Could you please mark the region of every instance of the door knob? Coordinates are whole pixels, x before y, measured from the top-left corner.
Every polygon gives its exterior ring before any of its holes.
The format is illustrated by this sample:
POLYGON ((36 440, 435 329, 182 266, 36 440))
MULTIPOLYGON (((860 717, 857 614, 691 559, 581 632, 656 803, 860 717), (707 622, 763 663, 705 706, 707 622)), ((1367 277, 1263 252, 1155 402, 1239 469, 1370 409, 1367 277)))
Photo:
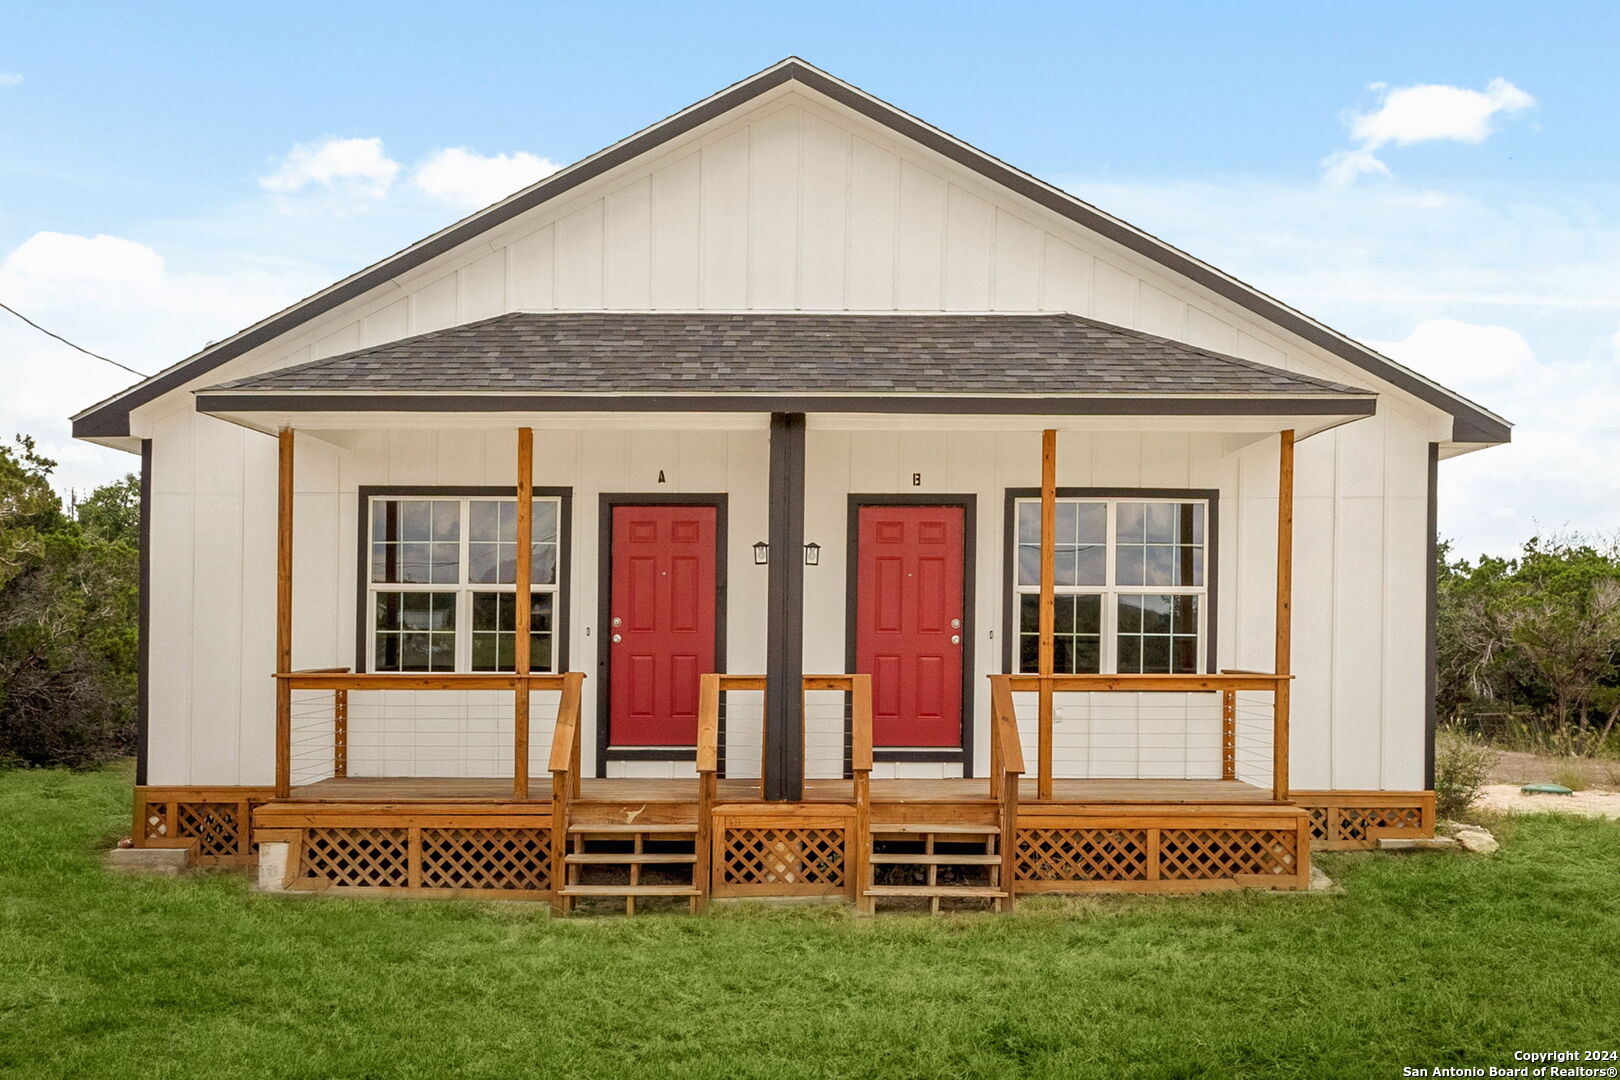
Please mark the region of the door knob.
POLYGON ((960 645, 961 641, 960 635, 953 634, 951 637, 951 643, 954 645, 960 645))
POLYGON ((622 638, 620 634, 614 633, 611 638, 612 642, 616 644, 621 642, 622 638))

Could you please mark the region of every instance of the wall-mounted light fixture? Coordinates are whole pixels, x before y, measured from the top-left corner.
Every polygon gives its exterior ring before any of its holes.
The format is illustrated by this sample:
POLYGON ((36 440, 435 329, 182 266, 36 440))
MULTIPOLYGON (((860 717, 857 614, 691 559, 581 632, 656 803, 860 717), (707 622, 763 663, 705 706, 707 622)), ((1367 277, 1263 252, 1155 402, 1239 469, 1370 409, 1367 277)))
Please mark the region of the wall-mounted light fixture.
POLYGON ((753 545, 754 559, 755 565, 764 565, 768 564, 769 556, 769 544, 764 541, 758 541, 753 545))
POLYGON ((805 543, 803 550, 804 554, 804 564, 808 566, 815 566, 819 564, 819 557, 821 549, 820 544, 813 542, 805 543))

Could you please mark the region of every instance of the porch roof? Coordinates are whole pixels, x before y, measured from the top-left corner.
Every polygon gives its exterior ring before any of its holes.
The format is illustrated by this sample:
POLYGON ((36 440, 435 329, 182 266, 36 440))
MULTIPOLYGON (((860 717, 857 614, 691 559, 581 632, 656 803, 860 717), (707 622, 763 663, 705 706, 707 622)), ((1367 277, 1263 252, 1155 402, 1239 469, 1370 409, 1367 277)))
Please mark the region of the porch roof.
POLYGON ((1349 417, 1373 413, 1377 394, 1069 314, 626 313, 602 311, 509 314, 220 384, 198 392, 198 409, 213 413, 320 411, 474 411, 610 409, 705 410, 1082 412, 1150 414, 1306 413, 1349 417))

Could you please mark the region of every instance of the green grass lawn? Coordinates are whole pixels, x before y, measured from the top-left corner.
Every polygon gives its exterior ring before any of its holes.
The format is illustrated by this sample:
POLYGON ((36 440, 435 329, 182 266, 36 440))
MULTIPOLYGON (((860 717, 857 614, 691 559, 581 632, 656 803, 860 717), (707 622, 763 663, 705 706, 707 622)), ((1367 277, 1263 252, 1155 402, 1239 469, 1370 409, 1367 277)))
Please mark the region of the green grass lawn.
POLYGON ((1620 824, 1554 818, 1514 820, 1499 856, 1347 854, 1318 860, 1347 890, 1340 897, 1237 893, 1197 897, 1028 901, 1015 916, 886 916, 860 921, 839 909, 723 908, 708 915, 550 919, 542 905, 255 896, 242 877, 220 873, 173 880, 116 877, 101 870, 98 853, 128 828, 128 774, 112 773, 0 772, 0 1075, 28 1077, 565 1077, 1400 1076, 1402 1066, 1510 1064, 1513 1050, 1620 1049, 1620 824))

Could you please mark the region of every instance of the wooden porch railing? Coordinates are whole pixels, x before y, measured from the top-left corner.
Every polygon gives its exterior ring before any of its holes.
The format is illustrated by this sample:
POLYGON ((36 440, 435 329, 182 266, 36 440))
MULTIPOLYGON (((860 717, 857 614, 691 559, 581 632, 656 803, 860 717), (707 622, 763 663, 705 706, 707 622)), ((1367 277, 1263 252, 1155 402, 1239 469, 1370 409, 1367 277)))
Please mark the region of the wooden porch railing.
MULTIPOLYGON (((288 713, 286 720, 278 714, 276 797, 287 797, 291 787, 291 745, 290 694, 299 690, 327 690, 333 694, 333 777, 348 776, 348 720, 349 692, 383 690, 438 691, 508 690, 526 699, 530 691, 561 691, 557 731, 572 723, 575 759, 573 771, 577 774, 580 684, 585 676, 581 673, 515 675, 510 673, 354 673, 343 667, 292 670, 276 674, 278 713, 288 713)), ((519 712, 514 722, 514 799, 528 798, 529 735, 526 709, 519 712)))
MULTIPOLYGON (((1044 700, 1058 692, 1165 692, 1180 693, 1219 692, 1222 696, 1222 731, 1223 779, 1235 779, 1236 743, 1236 694, 1242 690, 1273 693, 1273 798, 1279 802, 1287 800, 1288 780, 1289 685, 1293 675, 1229 669, 1216 674, 1195 675, 1146 674, 992 675, 993 713, 998 687, 1006 687, 1009 709, 1011 692, 1039 692, 1044 700)), ((1042 799, 1051 798, 1051 754, 1040 754, 1038 790, 1042 799)), ((1051 714, 1045 709, 1040 715, 1042 747, 1051 744, 1051 714)))
MULTIPOLYGON (((870 774, 873 766, 871 675, 861 674, 803 675, 801 692, 822 691, 845 691, 851 695, 850 767, 856 816, 854 829, 846 846, 846 862, 852 882, 865 883, 870 845, 870 774)), ((710 673, 701 676, 696 754, 696 765, 699 778, 698 807, 697 861, 694 880, 708 881, 711 870, 713 808, 717 798, 719 749, 719 717, 722 692, 729 690, 764 691, 766 676, 710 673)), ((864 894, 864 887, 855 888, 856 908, 870 913, 872 900, 864 894)))
POLYGON ((1007 895, 999 902, 1003 911, 1010 910, 1014 902, 1015 840, 1020 779, 1026 769, 1010 687, 1006 676, 991 676, 990 776, 990 794, 998 803, 999 849, 1001 862, 998 882, 1007 895))
POLYGON ((553 907, 560 913, 566 913, 566 903, 559 893, 567 878, 568 829, 572 804, 581 794, 581 694, 584 677, 582 673, 572 672, 563 675, 557 722, 554 728, 548 766, 552 776, 551 879, 553 886, 553 907))

